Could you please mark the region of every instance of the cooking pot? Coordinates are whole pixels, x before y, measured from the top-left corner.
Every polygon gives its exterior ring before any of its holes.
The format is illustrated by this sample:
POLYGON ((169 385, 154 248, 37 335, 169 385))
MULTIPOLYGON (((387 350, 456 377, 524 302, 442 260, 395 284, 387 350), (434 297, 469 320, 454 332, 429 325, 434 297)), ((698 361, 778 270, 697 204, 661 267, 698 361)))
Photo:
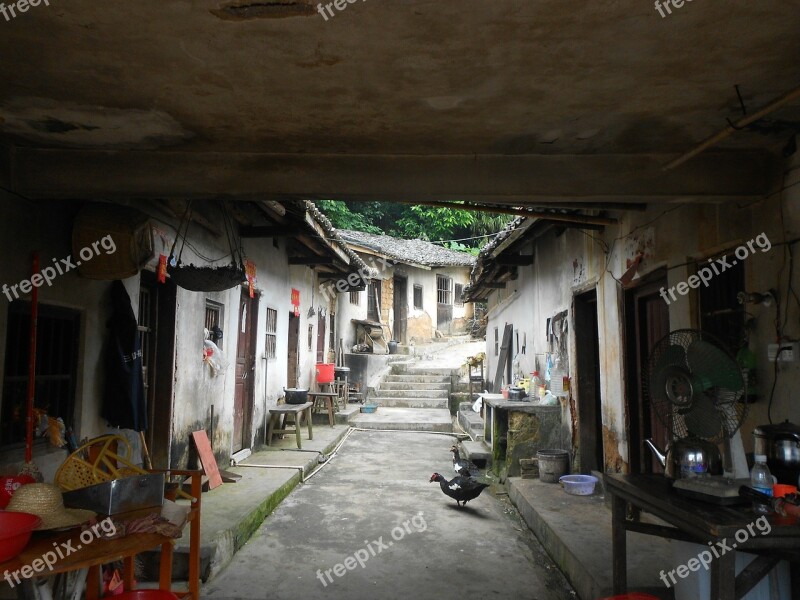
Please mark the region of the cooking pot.
POLYGON ((676 440, 668 445, 665 453, 660 450, 651 439, 644 440, 665 470, 665 476, 669 479, 690 478, 708 475, 723 475, 722 459, 719 449, 715 444, 703 439, 690 437, 676 440))
POLYGON ((285 396, 285 400, 287 404, 305 404, 308 400, 308 389, 290 388, 284 388, 285 396))
POLYGON ((514 401, 520 401, 525 400, 526 394, 524 388, 520 387, 510 387, 508 393, 508 399, 514 401))
POLYGON ((800 474, 800 428, 787 420, 778 424, 761 425, 754 430, 754 448, 755 454, 762 454, 767 456, 767 464, 772 474, 777 478, 779 483, 791 485, 797 485, 800 474))

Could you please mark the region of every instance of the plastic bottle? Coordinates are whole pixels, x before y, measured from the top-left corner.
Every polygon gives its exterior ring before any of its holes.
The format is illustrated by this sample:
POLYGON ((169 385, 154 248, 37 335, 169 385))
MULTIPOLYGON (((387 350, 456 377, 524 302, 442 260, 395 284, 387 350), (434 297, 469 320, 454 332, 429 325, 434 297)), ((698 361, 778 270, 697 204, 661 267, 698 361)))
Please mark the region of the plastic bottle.
POLYGON ((532 372, 532 377, 530 385, 530 396, 535 400, 540 398, 539 393, 539 389, 543 386, 543 382, 539 375, 538 371, 532 372))
MULTIPOLYGON (((772 488, 774 480, 767 465, 767 459, 765 455, 756 454, 754 458, 755 462, 750 474, 751 482, 751 487, 755 490, 771 497, 773 495, 772 488)), ((754 500, 753 509, 757 514, 766 514, 771 512, 771 508, 769 504, 754 500)))

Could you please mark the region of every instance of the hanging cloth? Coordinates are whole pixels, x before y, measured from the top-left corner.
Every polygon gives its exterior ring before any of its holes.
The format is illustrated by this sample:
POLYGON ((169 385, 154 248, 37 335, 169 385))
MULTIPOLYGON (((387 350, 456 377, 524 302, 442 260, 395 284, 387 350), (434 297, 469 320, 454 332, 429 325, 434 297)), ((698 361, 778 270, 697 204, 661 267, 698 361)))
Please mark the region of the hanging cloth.
POLYGON ((105 353, 105 381, 101 416, 113 427, 143 431, 147 430, 147 413, 143 382, 141 342, 136 320, 128 293, 120 280, 112 282, 111 293, 112 315, 107 325, 109 332, 105 353))

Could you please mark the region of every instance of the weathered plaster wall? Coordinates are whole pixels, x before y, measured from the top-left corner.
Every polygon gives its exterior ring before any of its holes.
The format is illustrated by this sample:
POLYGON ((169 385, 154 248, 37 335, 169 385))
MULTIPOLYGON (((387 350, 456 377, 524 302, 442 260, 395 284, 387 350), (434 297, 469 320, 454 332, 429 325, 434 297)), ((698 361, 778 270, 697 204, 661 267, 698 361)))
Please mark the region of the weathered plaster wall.
MULTIPOLYGON (((771 288, 779 289, 784 338, 800 339, 800 303, 791 296, 787 304, 790 262, 788 247, 779 243, 800 236, 800 159, 797 154, 788 160, 782 177, 773 184, 774 191, 785 190, 748 206, 718 205, 651 206, 645 213, 624 213, 619 224, 593 235, 611 250, 608 260, 599 243, 577 231, 567 231, 557 238, 551 231, 523 249, 523 253, 536 252, 535 265, 519 269, 519 278, 491 295, 489 303, 489 326, 487 330, 487 359, 490 378, 494 378, 497 360, 494 351, 494 327, 502 338, 503 325, 510 322, 528 343, 524 353, 513 344, 514 372, 530 373, 545 350, 545 319, 561 310, 570 309, 569 359, 573 370, 575 347, 572 295, 595 288, 598 294, 602 413, 606 469, 627 471, 629 454, 626 420, 622 287, 613 277, 620 278, 640 247, 647 253, 639 268, 637 279, 666 267, 669 287, 685 281, 694 273, 689 265, 736 247, 765 232, 773 246, 765 252, 758 248, 746 258, 745 271, 746 290, 763 292, 771 288)), ((741 430, 746 451, 752 450, 752 428, 768 421, 768 399, 773 380, 773 363, 767 362, 767 344, 775 340, 775 306, 749 305, 748 310, 756 320, 750 345, 757 355, 759 401, 751 406, 741 430)), ((779 365, 779 375, 772 404, 772 421, 788 420, 800 423, 800 404, 793 401, 792 391, 800 382, 800 362, 779 365)), ((699 326, 695 296, 691 293, 669 303, 670 329, 699 326)), ((575 422, 574 408, 565 405, 564 423, 575 422)), ((794 287, 800 277, 800 266, 793 264, 794 287)))

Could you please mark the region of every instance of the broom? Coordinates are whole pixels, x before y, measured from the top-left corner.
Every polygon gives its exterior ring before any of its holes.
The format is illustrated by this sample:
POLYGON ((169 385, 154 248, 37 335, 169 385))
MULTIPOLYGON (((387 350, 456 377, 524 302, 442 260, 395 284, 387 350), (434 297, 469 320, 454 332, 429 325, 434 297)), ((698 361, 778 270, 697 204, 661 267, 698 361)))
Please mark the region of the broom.
MULTIPOLYGON (((32 477, 39 482, 43 481, 42 475, 32 458, 33 436, 34 405, 36 366, 36 350, 38 315, 38 287, 34 286, 32 290, 31 301, 30 337, 29 346, 29 376, 27 390, 26 429, 25 462, 19 474, 32 477)), ((33 274, 37 274, 39 270, 39 257, 38 252, 33 252, 33 274)))

